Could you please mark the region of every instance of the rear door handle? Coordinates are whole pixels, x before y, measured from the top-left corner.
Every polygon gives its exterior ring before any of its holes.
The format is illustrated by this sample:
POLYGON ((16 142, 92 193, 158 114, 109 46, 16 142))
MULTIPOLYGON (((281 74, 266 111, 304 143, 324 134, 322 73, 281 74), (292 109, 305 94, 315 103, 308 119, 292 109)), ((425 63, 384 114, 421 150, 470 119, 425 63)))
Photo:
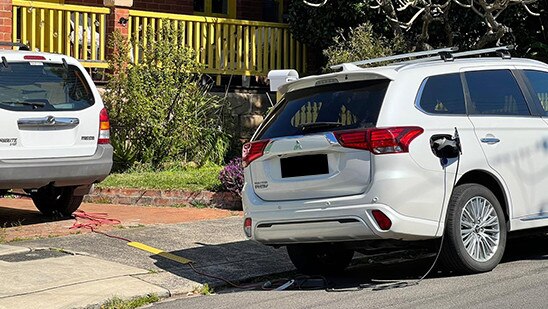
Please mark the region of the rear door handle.
POLYGON ((501 141, 499 140, 501 139, 499 139, 495 137, 484 137, 486 138, 482 138, 481 141, 482 143, 486 143, 490 145, 495 144, 501 141))
POLYGON ((24 118, 18 119, 18 127, 22 129, 29 128, 53 127, 51 128, 59 127, 63 127, 70 128, 79 125, 79 119, 77 118, 58 117, 50 116, 38 118, 24 118))

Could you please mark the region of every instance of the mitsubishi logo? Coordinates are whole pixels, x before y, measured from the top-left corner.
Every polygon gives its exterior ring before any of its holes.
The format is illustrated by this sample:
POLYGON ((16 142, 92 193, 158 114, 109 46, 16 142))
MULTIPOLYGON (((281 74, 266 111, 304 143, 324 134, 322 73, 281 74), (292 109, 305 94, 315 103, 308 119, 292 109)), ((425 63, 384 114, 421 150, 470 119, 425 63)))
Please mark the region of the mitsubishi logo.
POLYGON ((56 121, 55 117, 50 115, 51 116, 47 116, 46 119, 46 123, 50 125, 52 125, 56 123, 56 121))
POLYGON ((302 150, 303 148, 299 140, 296 140, 296 143, 293 148, 294 151, 298 150, 302 150))

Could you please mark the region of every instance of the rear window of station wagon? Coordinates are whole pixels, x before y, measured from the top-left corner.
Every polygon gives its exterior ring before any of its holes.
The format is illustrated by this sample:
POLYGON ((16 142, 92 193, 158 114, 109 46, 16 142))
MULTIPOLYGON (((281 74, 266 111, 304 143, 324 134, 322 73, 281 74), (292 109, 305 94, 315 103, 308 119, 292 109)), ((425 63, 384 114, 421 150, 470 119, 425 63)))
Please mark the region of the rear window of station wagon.
POLYGON ((257 135, 259 139, 267 139, 288 136, 303 135, 320 132, 362 128, 375 126, 386 91, 390 80, 372 80, 359 82, 339 83, 312 87, 287 93, 284 99, 268 118, 264 126, 257 135))
POLYGON ((0 66, 0 108, 15 111, 62 111, 81 110, 93 105, 94 101, 93 94, 84 76, 78 67, 71 65, 66 67, 62 64, 58 64, 37 62, 12 62, 5 66, 0 66))

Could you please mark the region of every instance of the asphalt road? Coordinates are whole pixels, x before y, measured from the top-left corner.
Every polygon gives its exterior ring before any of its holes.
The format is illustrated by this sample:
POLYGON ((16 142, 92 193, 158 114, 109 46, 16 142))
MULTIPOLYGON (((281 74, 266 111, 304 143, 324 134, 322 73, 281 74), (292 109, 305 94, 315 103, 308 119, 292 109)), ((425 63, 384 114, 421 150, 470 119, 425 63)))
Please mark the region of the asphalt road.
POLYGON ((176 299, 171 299, 153 306, 158 309, 181 308, 345 308, 548 308, 548 236, 542 237, 522 237, 510 240, 503 262, 492 272, 482 274, 465 276, 456 276, 449 273, 436 272, 417 285, 394 289, 375 291, 371 288, 359 289, 360 285, 377 282, 371 280, 378 278, 390 281, 404 280, 410 282, 422 275, 428 267, 431 259, 387 265, 358 264, 351 267, 341 276, 327 278, 329 283, 336 286, 337 292, 329 292, 324 289, 311 290, 261 291, 243 291, 235 289, 221 290, 215 295, 176 299))

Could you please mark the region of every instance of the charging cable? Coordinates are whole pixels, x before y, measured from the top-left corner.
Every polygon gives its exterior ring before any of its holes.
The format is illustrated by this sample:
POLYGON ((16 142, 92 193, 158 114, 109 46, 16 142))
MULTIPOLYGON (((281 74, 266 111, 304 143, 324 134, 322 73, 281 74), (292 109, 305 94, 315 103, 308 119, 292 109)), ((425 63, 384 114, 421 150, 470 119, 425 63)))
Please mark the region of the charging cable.
MULTIPOLYGON (((441 255, 445 237, 445 232, 443 231, 440 242, 440 244, 433 262, 425 274, 418 279, 413 281, 401 281, 389 283, 360 284, 357 288, 347 289, 341 289, 329 288, 325 290, 328 292, 338 292, 359 291, 365 289, 370 288, 374 291, 377 291, 401 288, 418 285, 430 274, 435 267, 441 255)), ((456 185, 460 164, 460 159, 462 152, 462 148, 460 143, 460 139, 457 128, 455 126, 455 133, 451 140, 456 148, 456 160, 457 164, 450 196, 451 196, 456 185)), ((442 164, 444 173, 444 191, 440 214, 437 222, 441 222, 443 215, 443 211, 448 197, 447 192, 447 171, 448 159, 445 157, 440 157, 440 163, 442 164)))

